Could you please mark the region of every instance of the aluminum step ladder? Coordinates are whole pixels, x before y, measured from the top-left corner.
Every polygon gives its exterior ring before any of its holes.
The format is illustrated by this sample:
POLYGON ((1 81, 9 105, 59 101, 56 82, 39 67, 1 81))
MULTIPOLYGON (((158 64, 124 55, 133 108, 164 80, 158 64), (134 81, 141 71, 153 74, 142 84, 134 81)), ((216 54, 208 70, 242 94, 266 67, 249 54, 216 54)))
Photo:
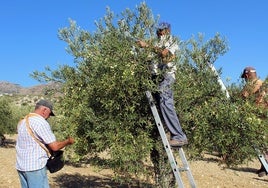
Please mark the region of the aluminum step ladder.
POLYGON ((146 91, 146 95, 149 102, 150 107, 154 117, 157 127, 161 137, 162 141, 164 145, 165 150, 168 156, 169 161, 174 175, 178 186, 178 188, 183 188, 184 186, 180 173, 181 172, 186 171, 189 182, 192 188, 196 188, 196 185, 192 174, 190 170, 188 162, 186 158, 182 147, 171 147, 166 136, 164 128, 162 123, 152 95, 150 91, 146 91), (172 150, 173 148, 175 152, 176 151, 178 150, 181 160, 183 167, 178 167, 177 163, 173 154, 172 150))

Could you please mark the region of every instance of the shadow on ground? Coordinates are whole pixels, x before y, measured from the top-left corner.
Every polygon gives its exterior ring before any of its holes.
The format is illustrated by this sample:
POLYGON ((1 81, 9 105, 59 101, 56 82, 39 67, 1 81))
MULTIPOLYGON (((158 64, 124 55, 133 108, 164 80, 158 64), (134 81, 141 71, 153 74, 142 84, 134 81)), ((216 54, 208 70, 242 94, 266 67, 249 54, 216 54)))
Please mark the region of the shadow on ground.
POLYGON ((86 176, 78 174, 71 175, 69 174, 62 174, 54 178, 54 182, 58 183, 56 184, 58 185, 51 185, 51 188, 57 188, 55 187, 66 188, 130 188, 128 187, 135 188, 139 188, 141 187, 146 188, 150 188, 154 187, 150 184, 147 184, 143 183, 140 185, 132 185, 130 186, 126 184, 122 184, 114 182, 110 177, 104 178, 102 178, 94 176, 86 176))
POLYGON ((257 173, 256 173, 258 169, 247 167, 234 167, 229 169, 231 169, 231 170, 243 172, 247 172, 251 173, 256 174, 257 177, 257 173))
MULTIPOLYGON (((256 173, 259 168, 260 168, 261 164, 260 165, 258 169, 258 165, 256 168, 246 167, 231 167, 223 166, 222 168, 230 169, 234 171, 241 172, 251 173, 256 174, 257 177, 258 177, 257 173, 256 173)), ((208 154, 212 157, 208 157, 208 156, 205 158, 200 158, 197 160, 203 161, 216 163, 221 164, 221 158, 216 154, 218 153, 206 153, 208 154)), ((255 178, 255 179, 259 179, 260 178, 255 178)), ((260 179, 261 180, 263 181, 264 180, 260 179)))

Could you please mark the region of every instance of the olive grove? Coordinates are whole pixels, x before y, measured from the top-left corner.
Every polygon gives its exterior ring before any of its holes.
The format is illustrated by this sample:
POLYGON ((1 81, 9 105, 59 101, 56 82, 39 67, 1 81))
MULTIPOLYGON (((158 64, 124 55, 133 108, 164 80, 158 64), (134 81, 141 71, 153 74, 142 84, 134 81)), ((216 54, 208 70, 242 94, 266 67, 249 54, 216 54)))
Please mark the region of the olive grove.
MULTIPOLYGON (((97 29, 93 32, 81 29, 74 20, 70 20, 70 27, 59 30, 59 38, 68 45, 68 53, 74 57, 75 66, 62 65, 56 70, 50 70, 48 67, 46 72, 34 72, 33 77, 40 80, 47 80, 62 83, 61 94, 57 102, 58 124, 60 124, 57 129, 62 136, 71 135, 76 138, 76 142, 69 154, 73 161, 82 161, 86 157, 100 165, 107 165, 112 168, 120 181, 135 182, 134 179, 143 183, 153 179, 158 187, 172 187, 174 181, 168 161, 157 131, 152 114, 145 95, 146 90, 155 91, 157 88, 151 80, 151 77, 147 62, 155 60, 150 51, 136 46, 135 40, 140 39, 153 43, 155 39, 155 27, 159 18, 152 13, 145 3, 141 3, 135 10, 127 9, 117 16, 108 8, 105 16, 95 23, 97 29)), ((177 38, 180 43, 180 51, 177 55, 177 76, 174 88, 176 107, 182 126, 186 133, 190 144, 185 148, 188 158, 194 160, 203 156, 204 152, 215 153, 229 166, 243 163, 255 157, 253 143, 259 147, 263 146, 265 133, 264 125, 266 114, 264 110, 251 105, 251 101, 241 101, 239 93, 242 85, 232 85, 228 87, 231 96, 228 100, 217 81, 217 75, 209 68, 208 63, 214 64, 217 59, 228 51, 226 39, 219 34, 206 41, 201 33, 185 42, 177 38)))

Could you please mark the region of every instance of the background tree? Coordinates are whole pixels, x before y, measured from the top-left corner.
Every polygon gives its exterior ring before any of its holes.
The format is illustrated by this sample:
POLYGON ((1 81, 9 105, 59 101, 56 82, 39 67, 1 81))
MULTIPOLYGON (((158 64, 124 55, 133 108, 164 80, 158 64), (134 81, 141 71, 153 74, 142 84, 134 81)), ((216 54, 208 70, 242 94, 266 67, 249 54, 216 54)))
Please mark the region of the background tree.
POLYGON ((10 134, 15 132, 15 128, 16 126, 14 124, 14 118, 12 113, 12 109, 10 105, 10 102, 7 97, 1 97, 0 100, 0 135, 0 145, 2 145, 5 139, 4 133, 5 134, 10 134))
MULTIPOLYGON (((226 40, 217 33, 214 38, 207 41, 203 41, 203 35, 199 34, 197 39, 192 38, 184 44, 183 53, 183 59, 177 81, 176 86, 177 94, 176 98, 178 111, 180 115, 182 123, 186 130, 191 140, 188 152, 194 157, 201 156, 206 152, 213 153, 218 152, 218 156, 222 157, 222 162, 230 166, 240 164, 252 159, 256 154, 252 146, 255 145, 261 147, 266 141, 262 138, 265 138, 266 132, 265 126, 267 122, 267 110, 256 107, 253 101, 245 101, 241 99, 241 91, 242 85, 239 86, 232 84, 228 89, 232 99, 228 99, 217 82, 217 76, 209 68, 207 63, 214 63, 219 55, 223 55, 228 49, 226 40)), ((222 70, 219 70, 219 76, 222 70)))
MULTIPOLYGON (((63 28, 59 33, 59 38, 68 44, 68 51, 74 58, 76 66, 72 67, 65 65, 54 71, 47 68, 48 73, 34 72, 33 76, 38 79, 57 81, 63 83, 62 95, 58 102, 60 109, 57 113, 61 114, 58 119, 62 124, 59 129, 63 136, 70 134, 77 138, 73 153, 78 161, 85 155, 100 160, 101 154, 106 154, 100 161, 110 166, 122 180, 133 182, 132 178, 149 179, 153 175, 158 187, 171 187, 174 179, 170 174, 170 168, 144 92, 148 89, 152 91, 156 90, 156 86, 151 82, 148 61, 153 61, 150 50, 137 48, 134 43, 137 38, 153 43, 155 39, 155 25, 158 21, 146 5, 142 2, 134 11, 127 9, 119 15, 115 15, 107 7, 107 13, 104 18, 96 22, 96 31, 92 33, 81 29, 71 19, 69 28, 63 28), (153 164, 154 170, 150 169, 153 164)), ((241 163, 251 159, 254 154, 252 143, 259 145, 263 144, 264 129, 264 118, 260 119, 265 113, 259 109, 240 99, 239 93, 240 87, 233 86, 228 88, 232 96, 231 100, 227 99, 220 86, 215 75, 208 67, 208 62, 213 64, 220 55, 224 55, 228 49, 225 39, 218 34, 204 43, 202 34, 185 42, 179 41, 181 45, 181 51, 177 54, 178 66, 177 82, 174 87, 176 106, 183 128, 186 132, 190 142, 186 153, 193 157, 201 157, 204 152, 217 152, 226 164, 233 165, 241 163)))

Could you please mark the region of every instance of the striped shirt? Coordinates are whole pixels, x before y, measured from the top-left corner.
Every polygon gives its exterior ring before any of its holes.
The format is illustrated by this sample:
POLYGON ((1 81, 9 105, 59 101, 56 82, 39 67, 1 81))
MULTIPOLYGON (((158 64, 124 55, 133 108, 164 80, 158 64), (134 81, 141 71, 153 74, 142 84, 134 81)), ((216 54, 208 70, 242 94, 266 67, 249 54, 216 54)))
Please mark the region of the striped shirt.
MULTIPOLYGON (((34 139, 28 132, 27 130, 25 118, 19 123, 18 128, 18 135, 16 143, 16 169, 20 171, 32 171, 42 169, 46 165, 48 157, 46 152, 45 151, 34 139)), ((38 139, 44 144, 48 144, 56 141, 56 137, 53 133, 49 124, 43 117, 39 115, 34 113, 30 113, 29 122, 30 127, 32 130, 37 139, 38 139)))

